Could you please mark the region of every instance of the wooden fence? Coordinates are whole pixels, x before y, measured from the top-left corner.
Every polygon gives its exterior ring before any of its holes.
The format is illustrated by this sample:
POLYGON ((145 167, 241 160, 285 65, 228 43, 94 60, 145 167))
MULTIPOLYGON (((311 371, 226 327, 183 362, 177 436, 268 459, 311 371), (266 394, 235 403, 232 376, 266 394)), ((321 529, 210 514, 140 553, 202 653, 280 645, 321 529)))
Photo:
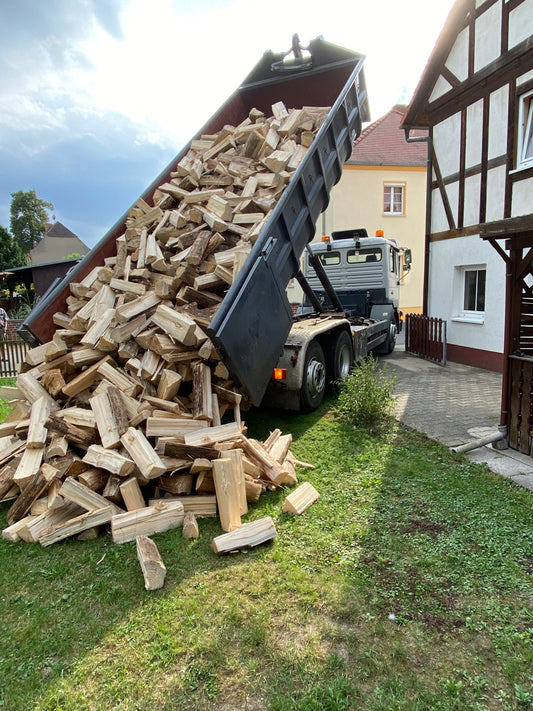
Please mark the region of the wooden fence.
POLYGON ((434 318, 419 314, 407 314, 405 325, 405 351, 442 365, 446 365, 446 322, 439 318, 434 318))
POLYGON ((0 364, 0 377, 15 377, 18 373, 17 365, 24 360, 26 353, 29 348, 28 344, 13 330, 9 329, 4 335, 2 346, 2 350, 0 364))

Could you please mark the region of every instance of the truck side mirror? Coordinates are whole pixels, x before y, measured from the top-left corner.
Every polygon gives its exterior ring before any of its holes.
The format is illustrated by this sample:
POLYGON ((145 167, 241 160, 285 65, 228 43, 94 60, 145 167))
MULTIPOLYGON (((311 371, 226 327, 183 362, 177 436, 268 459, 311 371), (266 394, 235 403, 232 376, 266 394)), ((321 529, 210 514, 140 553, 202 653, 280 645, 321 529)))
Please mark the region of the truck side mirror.
POLYGON ((412 259, 412 253, 411 249, 406 249, 404 252, 404 260, 403 271, 409 271, 411 267, 412 259))

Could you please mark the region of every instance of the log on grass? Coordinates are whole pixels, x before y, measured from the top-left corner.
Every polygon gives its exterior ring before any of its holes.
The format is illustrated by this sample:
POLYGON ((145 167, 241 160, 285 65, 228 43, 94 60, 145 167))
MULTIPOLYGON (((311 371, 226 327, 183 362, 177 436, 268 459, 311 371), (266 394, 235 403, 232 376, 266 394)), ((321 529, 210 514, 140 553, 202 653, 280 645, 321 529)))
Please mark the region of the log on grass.
POLYGON ((227 553, 245 548, 253 547, 271 540, 276 537, 277 532, 272 518, 268 516, 261 519, 243 524, 238 529, 221 535, 213 539, 211 547, 216 554, 227 553))
POLYGON ((144 577, 145 589, 149 591, 159 589, 163 587, 166 574, 166 569, 156 544, 151 539, 144 535, 139 535, 135 537, 137 555, 144 577))

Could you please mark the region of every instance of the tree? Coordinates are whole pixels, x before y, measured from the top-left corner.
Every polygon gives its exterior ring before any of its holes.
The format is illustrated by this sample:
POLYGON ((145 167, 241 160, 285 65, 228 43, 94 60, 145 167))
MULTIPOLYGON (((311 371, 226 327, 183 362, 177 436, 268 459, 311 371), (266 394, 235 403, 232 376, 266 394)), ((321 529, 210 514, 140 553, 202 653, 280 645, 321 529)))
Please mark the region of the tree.
POLYGON ((18 267, 26 265, 26 259, 24 254, 20 247, 14 240, 11 234, 4 227, 0 226, 0 271, 6 271, 12 268, 18 267))
POLYGON ((53 205, 37 197, 34 189, 26 192, 21 190, 11 194, 12 199, 10 209, 10 224, 11 232, 16 243, 22 250, 25 255, 41 241, 50 218, 47 210, 53 210, 53 205))

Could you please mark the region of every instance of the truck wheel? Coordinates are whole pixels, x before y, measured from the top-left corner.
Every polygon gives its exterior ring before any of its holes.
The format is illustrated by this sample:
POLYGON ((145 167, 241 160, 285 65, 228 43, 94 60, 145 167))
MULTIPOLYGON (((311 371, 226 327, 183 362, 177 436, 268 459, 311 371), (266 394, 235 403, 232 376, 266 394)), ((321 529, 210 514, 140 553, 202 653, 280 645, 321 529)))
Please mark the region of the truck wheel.
POLYGON ((300 403, 302 411, 309 412, 315 410, 321 403, 323 399, 326 387, 326 371, 324 355, 322 348, 317 341, 312 341, 308 346, 304 362, 303 377, 300 392, 300 403))
POLYGON ((397 330, 395 323, 391 323, 389 327, 389 334, 388 338, 386 342, 385 352, 387 355, 391 354, 394 350, 396 342, 397 330))
POLYGON ((331 346, 329 364, 329 372, 330 378, 334 383, 342 380, 349 376, 352 370, 353 364, 353 351, 352 340, 350 336, 346 331, 342 330, 337 335, 331 346))

